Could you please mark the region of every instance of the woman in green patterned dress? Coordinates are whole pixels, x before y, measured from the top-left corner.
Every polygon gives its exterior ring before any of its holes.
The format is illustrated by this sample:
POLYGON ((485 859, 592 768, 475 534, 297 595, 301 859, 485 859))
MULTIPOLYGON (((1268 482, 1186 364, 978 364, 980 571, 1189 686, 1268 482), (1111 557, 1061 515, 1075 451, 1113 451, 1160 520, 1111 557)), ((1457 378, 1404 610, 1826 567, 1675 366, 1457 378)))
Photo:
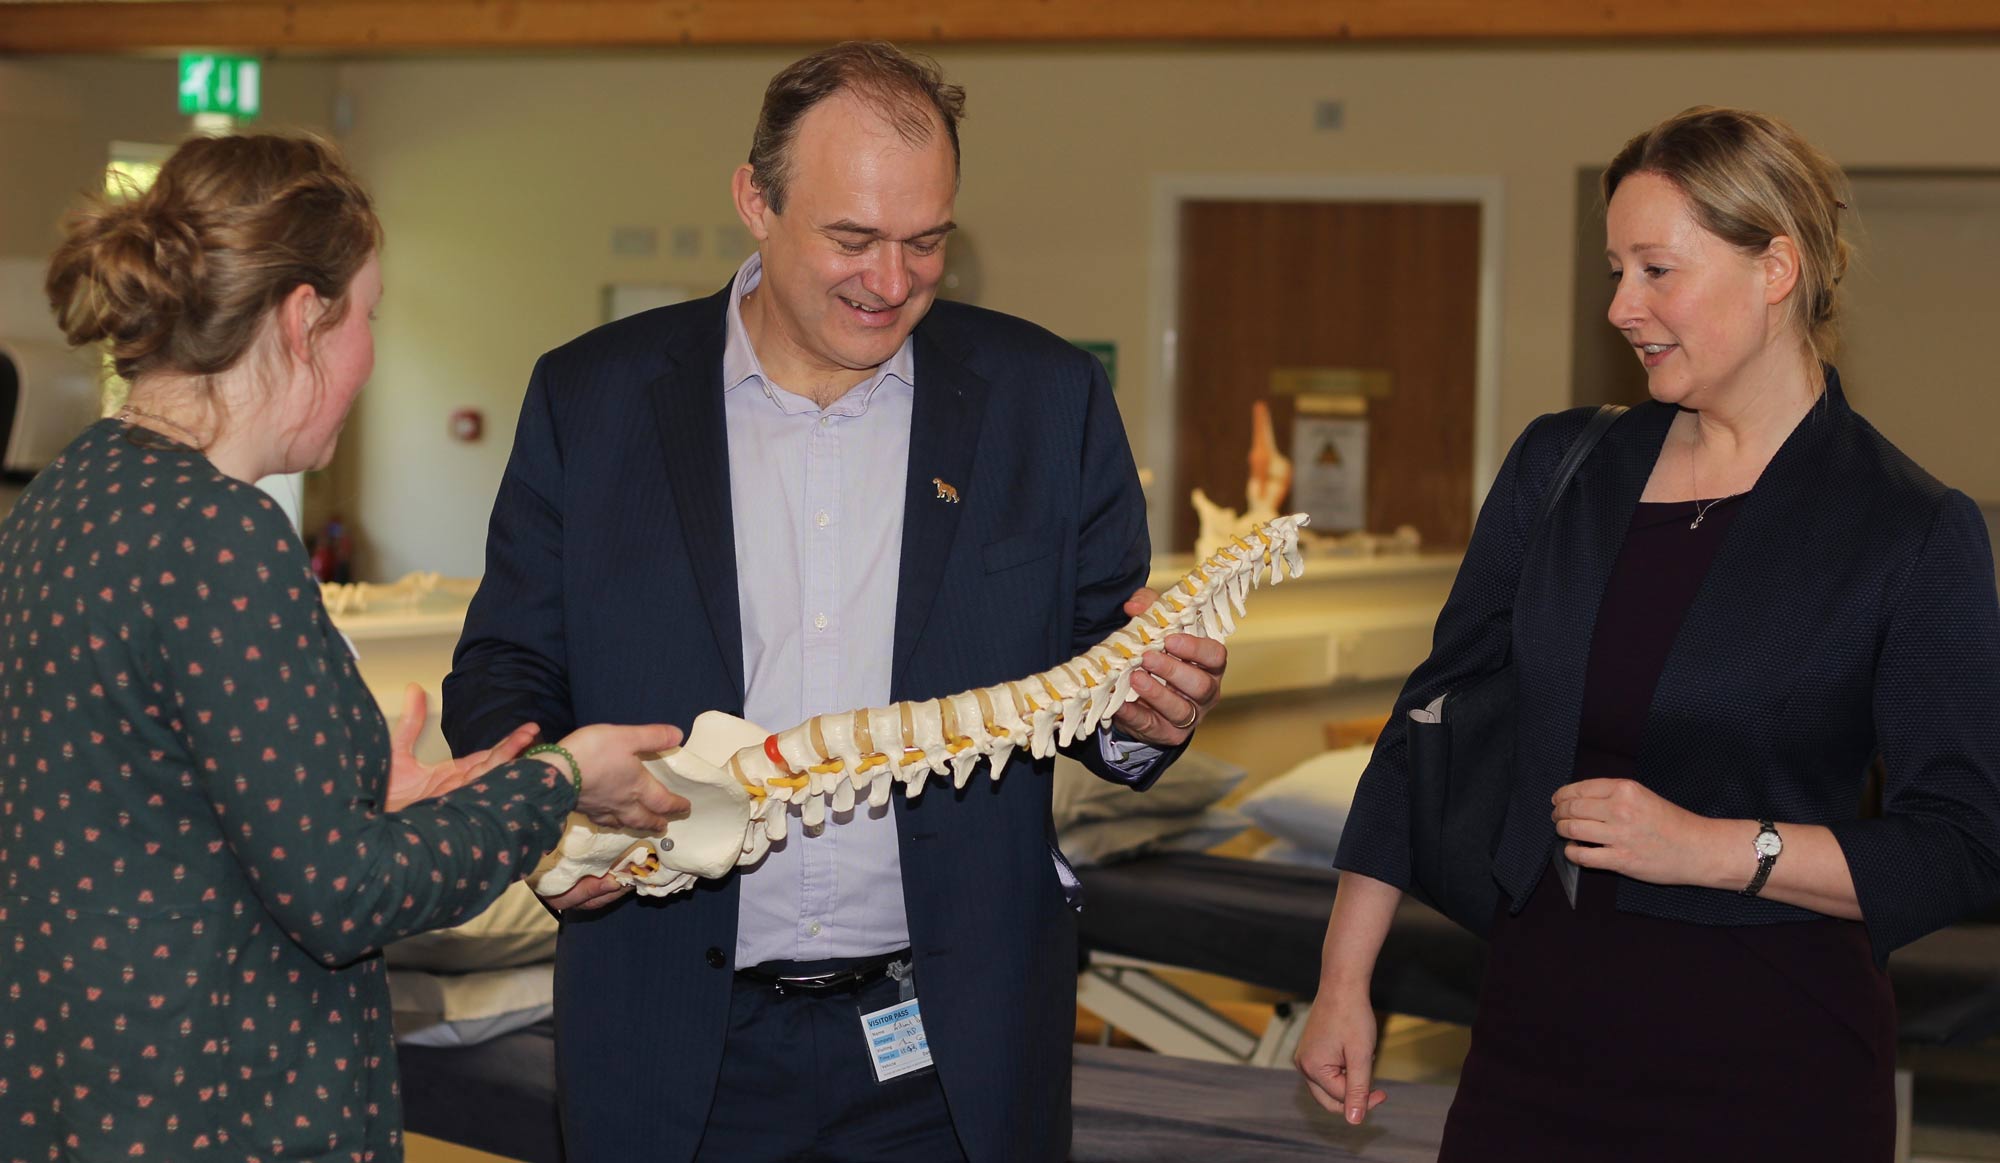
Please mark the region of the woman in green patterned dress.
POLYGON ((687 805, 644 774, 634 755, 677 743, 672 727, 587 726, 544 755, 520 757, 535 731, 526 726, 491 751, 426 768, 389 731, 321 601, 303 547, 283 512, 250 481, 327 464, 348 408, 373 366, 370 316, 380 295, 379 226, 368 199, 327 144, 264 135, 187 142, 137 200, 92 205, 70 219, 46 286, 71 343, 107 343, 131 404, 87 430, 28 487, 0 528, 0 965, 0 1160, 190 1158, 387 1160, 401 1157, 400 1110, 381 945, 476 915, 555 844, 572 809, 608 825, 657 829, 687 805))

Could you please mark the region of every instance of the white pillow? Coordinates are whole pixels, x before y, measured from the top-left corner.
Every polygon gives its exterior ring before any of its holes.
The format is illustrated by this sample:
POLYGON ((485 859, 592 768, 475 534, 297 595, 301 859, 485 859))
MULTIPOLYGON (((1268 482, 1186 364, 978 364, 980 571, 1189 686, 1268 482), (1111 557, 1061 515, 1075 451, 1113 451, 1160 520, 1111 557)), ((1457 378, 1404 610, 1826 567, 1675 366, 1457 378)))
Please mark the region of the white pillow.
POLYGON ((1095 776, 1081 764, 1063 755, 1056 756, 1052 794, 1054 822, 1059 831, 1082 822, 1134 816, 1185 816, 1199 813, 1229 793, 1247 774, 1243 768, 1198 751, 1188 750, 1164 772, 1152 787, 1142 793, 1095 776))
POLYGON ((559 924, 524 882, 517 881, 480 915, 458 926, 421 934, 395 942, 384 950, 389 967, 456 973, 505 968, 553 960, 559 924))
POLYGON ((542 1021, 553 1014, 553 963, 461 974, 440 974, 393 968, 388 975, 396 1040, 408 1045, 453 1047, 477 1044, 542 1021))
POLYGON ((1372 745, 1362 745, 1323 753, 1307 760, 1253 791, 1236 808, 1268 834, 1306 851, 1321 854, 1329 863, 1338 846, 1358 780, 1373 751, 1372 745))

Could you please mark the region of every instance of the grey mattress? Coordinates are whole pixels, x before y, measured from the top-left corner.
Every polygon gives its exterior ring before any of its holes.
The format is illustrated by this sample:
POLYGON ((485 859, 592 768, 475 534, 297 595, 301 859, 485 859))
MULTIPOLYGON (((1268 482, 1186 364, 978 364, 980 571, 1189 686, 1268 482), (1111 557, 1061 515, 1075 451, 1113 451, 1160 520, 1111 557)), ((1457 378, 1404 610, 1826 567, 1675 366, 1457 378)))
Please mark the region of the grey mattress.
MULTIPOLYGON (((1085 948, 1216 974, 1311 999, 1317 988, 1320 951, 1338 880, 1336 871, 1198 854, 1168 854, 1078 871, 1085 891, 1079 931, 1085 948)), ((1487 954, 1485 943, 1413 898, 1404 898, 1377 963, 1372 999, 1377 1010, 1470 1025, 1487 954)))

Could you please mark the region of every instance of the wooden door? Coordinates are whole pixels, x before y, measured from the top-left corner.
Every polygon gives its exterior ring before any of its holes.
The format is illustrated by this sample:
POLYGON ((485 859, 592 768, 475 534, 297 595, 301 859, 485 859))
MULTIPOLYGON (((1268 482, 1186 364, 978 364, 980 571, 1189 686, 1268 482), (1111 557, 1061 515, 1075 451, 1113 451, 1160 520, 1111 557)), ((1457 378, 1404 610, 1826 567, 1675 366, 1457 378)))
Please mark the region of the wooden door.
POLYGON ((1178 486, 1171 549, 1191 549, 1198 524, 1186 492, 1199 485, 1218 504, 1243 509, 1252 402, 1269 398, 1279 447, 1290 456, 1294 401, 1270 395, 1271 373, 1279 368, 1326 367, 1387 370, 1392 376, 1390 396, 1369 401, 1367 528, 1381 534, 1407 523, 1420 529, 1427 547, 1463 547, 1471 531, 1481 210, 1477 203, 1190 201, 1182 204, 1177 393, 1178 486))

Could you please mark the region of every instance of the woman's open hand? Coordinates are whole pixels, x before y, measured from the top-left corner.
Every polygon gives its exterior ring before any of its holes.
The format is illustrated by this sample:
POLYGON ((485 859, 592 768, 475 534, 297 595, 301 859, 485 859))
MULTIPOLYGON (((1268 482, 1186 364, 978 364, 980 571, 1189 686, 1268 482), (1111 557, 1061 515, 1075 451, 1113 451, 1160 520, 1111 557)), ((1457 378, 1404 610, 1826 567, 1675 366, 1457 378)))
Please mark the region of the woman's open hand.
POLYGON ((512 760, 534 742, 539 730, 536 724, 523 724, 493 747, 431 765, 422 764, 414 754, 416 743, 427 723, 427 698, 422 687, 412 682, 406 686, 405 711, 392 736, 392 751, 386 810, 397 813, 412 804, 447 793, 512 760))

